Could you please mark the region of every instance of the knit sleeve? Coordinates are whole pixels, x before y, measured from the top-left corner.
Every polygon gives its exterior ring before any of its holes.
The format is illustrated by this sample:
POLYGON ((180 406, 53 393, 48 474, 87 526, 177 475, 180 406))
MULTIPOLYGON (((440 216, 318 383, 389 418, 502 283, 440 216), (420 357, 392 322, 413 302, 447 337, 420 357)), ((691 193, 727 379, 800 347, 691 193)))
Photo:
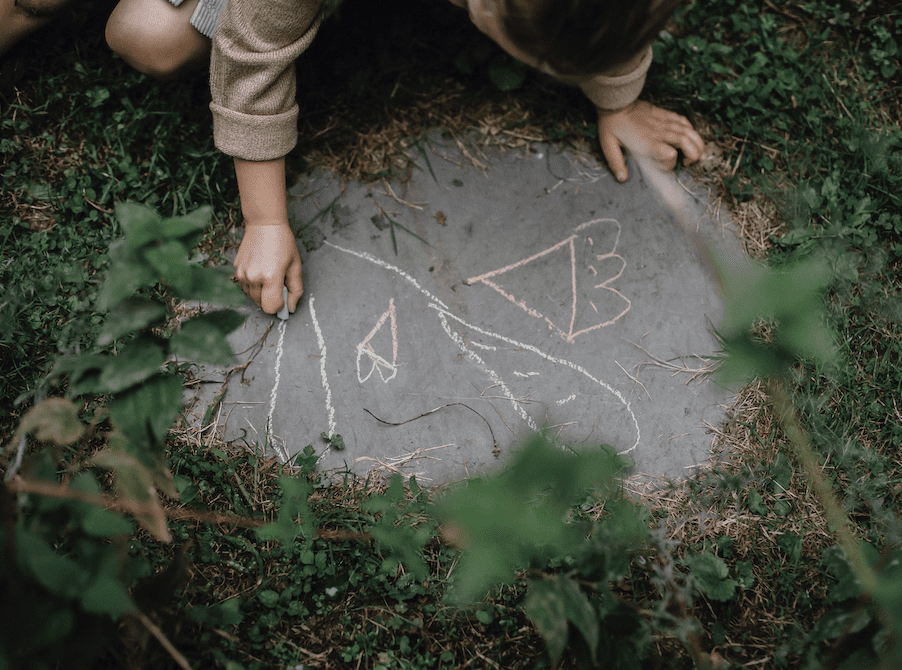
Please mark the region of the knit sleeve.
POLYGON ((652 49, 650 45, 645 51, 634 60, 634 68, 624 73, 619 72, 612 74, 600 74, 581 84, 582 90, 597 107, 610 110, 618 109, 627 106, 636 100, 643 89, 647 73, 652 61, 652 49))
POLYGON ((294 61, 312 42, 320 23, 321 0, 229 0, 213 37, 210 72, 214 141, 217 148, 229 155, 251 161, 272 160, 285 155, 296 145, 298 107, 295 100, 296 86, 294 61))

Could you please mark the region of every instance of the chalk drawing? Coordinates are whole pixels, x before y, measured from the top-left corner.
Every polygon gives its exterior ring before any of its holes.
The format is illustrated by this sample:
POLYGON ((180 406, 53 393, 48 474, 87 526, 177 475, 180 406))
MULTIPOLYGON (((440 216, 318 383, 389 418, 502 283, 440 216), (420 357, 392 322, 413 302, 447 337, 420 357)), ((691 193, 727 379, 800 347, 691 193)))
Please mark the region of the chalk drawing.
MULTIPOLYGON (((621 277, 626 266, 626 262, 617 252, 621 231, 621 224, 613 219, 597 219, 582 224, 576 228, 574 234, 549 248, 522 260, 499 269, 468 279, 465 283, 472 285, 479 282, 487 285, 532 316, 543 320, 566 341, 571 343, 579 336, 614 323, 631 310, 631 301, 610 284, 621 277), (616 259, 620 261, 620 268, 616 274, 592 288, 605 290, 619 297, 625 304, 619 313, 604 321, 582 329, 576 329, 578 302, 576 243, 581 237, 579 233, 597 224, 613 224, 616 228, 615 240, 610 252, 603 254, 593 254, 596 260, 616 259), (527 304, 526 299, 519 299, 514 295, 515 289, 507 290, 494 280, 495 278, 533 263, 561 249, 569 250, 569 269, 571 289, 569 317, 569 324, 562 326, 556 324, 536 308, 527 304)), ((589 265, 590 269, 596 277, 598 273, 593 266, 589 265)), ((589 246, 594 246, 594 241, 586 236, 589 246)), ((590 301, 590 305, 598 312, 594 302, 590 301)))
MULTIPOLYGON (((322 385, 325 391, 326 397, 326 404, 328 419, 328 437, 332 437, 336 434, 335 412, 332 402, 331 392, 326 371, 326 364, 327 350, 323 334, 316 316, 314 305, 314 297, 310 296, 308 302, 312 321, 315 331, 318 345, 320 349, 320 368, 322 385)), ((329 445, 320 456, 317 462, 321 461, 331 449, 329 445)))
MULTIPOLYGON (((579 373, 615 397, 626 410, 631 419, 635 434, 635 441, 631 446, 619 453, 628 453, 636 449, 641 439, 641 432, 637 418, 629 402, 622 394, 607 383, 595 377, 582 367, 570 361, 552 356, 533 346, 476 326, 451 313, 446 305, 424 288, 411 276, 399 268, 366 252, 347 249, 326 240, 326 245, 334 249, 351 255, 393 272, 407 281, 428 299, 430 303, 428 307, 435 310, 443 330, 461 351, 465 358, 485 372, 496 386, 501 389, 501 396, 509 400, 514 410, 533 431, 540 432, 539 428, 497 372, 489 367, 484 359, 473 350, 461 334, 452 328, 451 323, 455 322, 467 329, 511 346, 519 350, 532 352, 550 363, 569 368, 579 373)), ((321 362, 325 385, 325 346, 322 342, 320 329, 316 325, 323 355, 321 362)), ((596 222, 593 221, 578 227, 577 231, 596 222)), ((481 346, 483 348, 495 350, 495 346, 481 346)))
POLYGON ((390 298, 389 309, 381 315, 376 324, 357 347, 357 355, 356 364, 358 381, 362 384, 372 376, 374 370, 378 370, 379 375, 384 384, 394 378, 398 371, 397 363, 398 345, 397 325, 394 298, 390 298), (392 346, 392 359, 390 363, 383 357, 377 354, 372 346, 371 341, 388 320, 390 327, 392 346), (368 357, 372 363, 369 371, 364 378, 361 373, 361 360, 364 356, 368 357), (389 374, 386 378, 386 370, 389 374))
POLYGON ((278 388, 280 381, 280 365, 283 352, 284 342, 284 337, 287 324, 287 320, 281 320, 279 327, 279 337, 277 347, 277 352, 275 366, 275 378, 270 397, 270 405, 266 425, 266 435, 269 448, 275 452, 283 463, 287 462, 289 458, 288 453, 283 440, 277 438, 273 435, 272 422, 275 409, 278 388))
POLYGON ((523 373, 518 371, 514 371, 513 374, 519 377, 526 378, 528 378, 534 376, 538 376, 540 373, 532 371, 532 372, 527 373, 523 373))
POLYGON ((556 401, 556 404, 560 406, 575 399, 576 399, 577 395, 576 394, 572 394, 566 398, 562 399, 556 401))

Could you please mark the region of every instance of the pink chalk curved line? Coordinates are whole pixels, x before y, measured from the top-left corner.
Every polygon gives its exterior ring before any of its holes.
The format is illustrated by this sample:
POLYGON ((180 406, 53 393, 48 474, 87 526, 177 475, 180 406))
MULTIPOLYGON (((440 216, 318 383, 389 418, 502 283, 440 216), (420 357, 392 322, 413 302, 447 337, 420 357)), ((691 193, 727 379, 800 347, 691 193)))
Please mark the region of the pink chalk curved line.
POLYGON ((377 366, 386 368, 391 371, 390 377, 385 378, 380 368, 379 374, 385 384, 395 377, 398 370, 397 366, 398 344, 397 326, 394 300, 392 296, 389 305, 389 309, 381 315, 374 327, 357 347, 357 374, 359 383, 363 383, 369 379, 377 366), (390 363, 382 357, 378 355, 372 347, 370 341, 383 326, 387 320, 390 320, 390 328, 392 340, 392 362, 390 363), (371 369, 365 378, 361 378, 360 361, 363 354, 367 355, 373 362, 371 369))
MULTIPOLYGON (((451 330, 448 317, 462 324, 464 327, 512 345, 516 348, 533 352, 551 363, 565 366, 577 371, 616 397, 629 414, 636 432, 636 438, 633 446, 617 453, 624 454, 634 451, 641 441, 641 430, 636 416, 629 401, 616 389, 606 382, 591 375, 585 368, 565 359, 556 358, 531 345, 476 327, 450 312, 445 304, 423 287, 410 275, 399 268, 366 252, 351 250, 326 241, 326 245, 394 272, 405 279, 430 300, 429 306, 437 312, 444 331, 469 359, 488 373, 491 379, 499 385, 503 393, 511 402, 514 409, 533 431, 539 432, 538 427, 507 387, 496 372, 490 369, 476 352, 468 348, 467 344, 459 334, 451 330)), ((320 329, 314 314, 313 318, 322 352, 321 367, 324 385, 328 389, 325 368, 325 347, 320 329)), ((331 407, 329 393, 327 401, 330 411, 330 430, 334 432, 333 411, 331 407)), ((320 458, 324 457, 327 449, 320 458)))
MULTIPOLYGON (((492 288, 508 300, 534 317, 545 321, 551 330, 557 331, 566 342, 573 343, 576 337, 613 324, 631 310, 631 300, 607 284, 620 278, 626 266, 625 260, 616 252, 622 230, 621 224, 616 219, 602 218, 585 222, 575 228, 576 233, 598 223, 614 223, 618 228, 612 249, 609 253, 596 256, 597 260, 603 260, 607 258, 618 258, 622 263, 620 271, 613 277, 594 287, 610 291, 626 301, 626 306, 617 316, 602 323, 574 332, 577 307, 577 293, 575 247, 576 234, 572 235, 558 243, 530 257, 496 270, 468 279, 467 284, 481 282, 492 288), (559 249, 565 245, 569 245, 571 264, 571 287, 572 301, 570 325, 566 333, 547 317, 506 291, 501 286, 489 279, 532 262, 559 249)), ((589 266, 594 275, 598 275, 595 267, 589 266)), ((592 247, 595 242, 587 237, 592 247)), ((590 303, 597 312, 595 305, 590 300, 590 303)))

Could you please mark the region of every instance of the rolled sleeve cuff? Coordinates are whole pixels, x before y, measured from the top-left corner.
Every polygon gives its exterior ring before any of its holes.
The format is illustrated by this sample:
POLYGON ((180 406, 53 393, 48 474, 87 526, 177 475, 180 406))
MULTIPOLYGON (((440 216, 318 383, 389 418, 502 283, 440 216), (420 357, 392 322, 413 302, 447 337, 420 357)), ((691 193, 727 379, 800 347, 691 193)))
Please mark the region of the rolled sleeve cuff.
POLYGON ((652 61, 652 49, 649 45, 638 65, 633 71, 621 76, 613 76, 597 75, 588 81, 581 84, 581 88, 590 100, 599 108, 611 110, 619 109, 632 103, 638 98, 644 86, 648 70, 652 61))
POLYGON ((239 112, 211 103, 210 107, 213 114, 213 129, 215 146, 228 155, 248 161, 264 161, 277 159, 289 153, 297 143, 298 134, 297 130, 298 108, 296 104, 288 111, 273 115, 252 115, 239 112))

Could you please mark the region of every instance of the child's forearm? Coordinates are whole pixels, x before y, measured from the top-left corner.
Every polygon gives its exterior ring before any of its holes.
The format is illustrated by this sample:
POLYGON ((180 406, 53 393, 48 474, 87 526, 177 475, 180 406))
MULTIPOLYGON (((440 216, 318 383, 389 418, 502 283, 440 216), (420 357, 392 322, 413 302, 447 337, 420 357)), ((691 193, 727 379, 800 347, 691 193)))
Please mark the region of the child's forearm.
POLYGON ((269 225, 288 225, 285 168, 285 159, 282 157, 274 160, 264 161, 249 161, 238 158, 234 159, 235 170, 240 194, 242 213, 246 226, 269 225))

